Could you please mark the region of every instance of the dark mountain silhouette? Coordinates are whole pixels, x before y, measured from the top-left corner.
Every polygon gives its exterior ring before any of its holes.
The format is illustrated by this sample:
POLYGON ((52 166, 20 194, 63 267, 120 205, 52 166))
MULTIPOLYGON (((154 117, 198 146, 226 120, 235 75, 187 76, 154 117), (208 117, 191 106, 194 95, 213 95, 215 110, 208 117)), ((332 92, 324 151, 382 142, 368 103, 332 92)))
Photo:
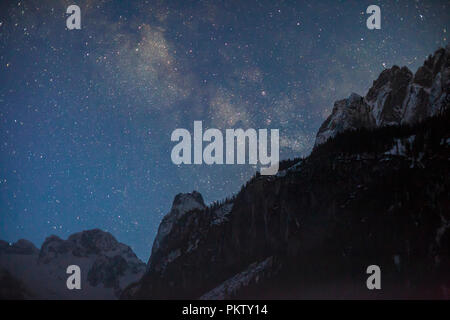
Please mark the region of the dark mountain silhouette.
POLYGON ((449 298, 450 282, 450 127, 450 51, 448 47, 436 51, 414 75, 406 68, 394 67, 382 73, 364 98, 352 93, 350 98, 336 103, 332 113, 319 130, 314 150, 308 158, 283 161, 277 176, 269 177, 257 175, 249 181, 235 197, 209 207, 205 206, 198 192, 177 195, 170 213, 161 222, 146 272, 142 279, 125 289, 121 298, 136 299, 168 299, 192 298, 215 299, 238 298, 449 298), (382 274, 382 291, 369 291, 366 286, 366 267, 374 264, 380 266, 382 274))
MULTIPOLYGON (((354 94, 336 103, 331 114, 318 131, 315 147, 309 157, 282 161, 277 176, 256 175, 234 196, 207 206, 198 192, 176 195, 170 211, 161 222, 145 272, 143 266, 128 246, 119 243, 109 234, 94 230, 74 235, 67 240, 49 237, 40 250, 27 241, 20 241, 13 245, 0 241, 0 298, 36 298, 36 289, 44 289, 25 276, 26 264, 32 261, 52 279, 64 273, 61 266, 74 259, 85 261, 90 274, 86 280, 95 298, 101 298, 95 288, 105 288, 103 299, 120 295, 124 299, 132 299, 329 298, 450 298, 450 47, 436 51, 414 75, 406 68, 394 67, 382 72, 365 97, 354 94), (366 286, 368 265, 378 265, 381 269, 381 290, 369 291, 366 286), (140 278, 123 290, 123 286, 140 278)), ((41 296, 49 296, 49 291, 41 290, 41 296)), ((53 298, 68 298, 54 293, 53 298)))

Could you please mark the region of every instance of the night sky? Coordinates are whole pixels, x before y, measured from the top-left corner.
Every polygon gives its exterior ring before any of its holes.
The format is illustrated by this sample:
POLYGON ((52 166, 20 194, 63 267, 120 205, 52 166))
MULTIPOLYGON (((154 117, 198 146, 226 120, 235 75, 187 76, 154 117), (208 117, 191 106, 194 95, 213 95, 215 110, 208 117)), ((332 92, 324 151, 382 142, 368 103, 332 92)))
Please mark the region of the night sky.
POLYGON ((171 132, 177 128, 185 128, 192 132, 194 120, 202 120, 205 128, 257 128, 280 129, 280 158, 306 156, 311 150, 318 128, 331 111, 334 101, 347 97, 353 92, 363 95, 382 70, 395 64, 416 70, 430 53, 449 42, 450 1, 247 1, 74 1, 46 0, 16 1, 2 0, 0 14, 0 238, 12 242, 24 237, 39 246, 52 233, 64 238, 75 232, 95 228, 109 231, 120 241, 130 245, 140 258, 147 260, 160 220, 170 209, 173 198, 177 193, 198 190, 208 203, 233 195, 257 170, 250 165, 176 166, 171 162, 171 132), (381 6, 382 30, 367 30, 365 9, 372 4, 381 6), (81 30, 67 30, 66 25, 66 8, 74 3, 81 8, 81 30))

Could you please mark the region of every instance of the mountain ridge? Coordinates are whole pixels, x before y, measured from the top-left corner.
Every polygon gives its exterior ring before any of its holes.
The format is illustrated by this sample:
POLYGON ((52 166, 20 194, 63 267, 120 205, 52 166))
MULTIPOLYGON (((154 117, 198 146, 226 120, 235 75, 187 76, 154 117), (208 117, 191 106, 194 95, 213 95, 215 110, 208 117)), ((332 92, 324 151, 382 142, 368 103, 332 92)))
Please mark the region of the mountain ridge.
MULTIPOLYGON (((139 260, 130 247, 117 241, 110 233, 97 229, 93 229, 74 233, 64 240, 54 234, 46 238, 40 249, 36 248, 30 241, 22 239, 10 244, 4 241, 0 241, 0 270, 8 282, 20 281, 23 287, 21 298, 44 299, 116 299, 120 294, 122 289, 130 283, 139 279, 145 269, 145 264, 139 260), (82 290, 68 290, 66 286, 67 275, 66 270, 69 265, 77 265, 81 268, 82 290)), ((20 295, 16 292, 13 296, 20 295)))
POLYGON ((449 225, 448 199, 450 194, 448 162, 449 155, 449 92, 450 56, 448 47, 436 51, 414 75, 406 68, 394 67, 381 73, 365 97, 353 94, 347 99, 337 101, 332 113, 318 132, 315 148, 307 158, 288 161, 288 166, 280 164, 280 173, 272 177, 254 176, 236 196, 214 207, 193 209, 172 223, 172 233, 166 234, 165 250, 158 252, 159 259, 166 262, 163 268, 149 267, 141 280, 127 288, 122 295, 123 299, 261 298, 356 297, 377 298, 433 297, 448 298, 450 261, 448 249, 449 225), (376 260, 383 267, 385 294, 370 293, 365 287, 365 269, 376 260), (226 211, 225 219, 218 224, 214 223, 217 211, 226 211), (412 236, 421 233, 424 243, 417 242, 412 236), (430 191, 423 194, 421 186, 430 191))
POLYGON ((328 139, 343 131, 361 128, 372 128, 398 124, 413 124, 421 121, 442 111, 444 105, 449 93, 450 81, 449 61, 450 51, 450 44, 445 48, 441 48, 434 52, 414 74, 406 67, 393 66, 392 68, 384 70, 374 82, 364 98, 353 92, 349 98, 335 102, 331 115, 322 124, 316 136, 315 146, 324 143, 328 139))
MULTIPOLYGON (((278 175, 265 177, 257 174, 243 186, 238 195, 207 207, 198 191, 175 195, 171 209, 161 222, 146 267, 136 262, 139 270, 135 278, 117 286, 117 273, 112 280, 104 270, 115 270, 123 261, 110 253, 114 243, 109 236, 96 237, 101 230, 87 233, 88 243, 79 235, 63 240, 55 236, 47 238, 40 251, 24 239, 12 245, 0 240, 0 267, 8 255, 35 256, 39 264, 48 265, 69 253, 79 258, 100 255, 88 268, 95 271, 87 283, 109 285, 112 289, 102 298, 143 299, 321 298, 450 298, 450 202, 449 162, 450 158, 449 99, 450 54, 448 46, 435 51, 413 75, 407 68, 393 67, 382 72, 364 98, 354 93, 349 98, 337 101, 332 113, 319 129, 313 151, 307 158, 282 161, 278 175), (365 267, 375 263, 381 266, 383 274, 383 292, 369 292, 365 287, 365 267)), ((15 278, 11 266, 8 270, 0 268, 0 280, 21 287, 22 278, 15 278)), ((123 245, 119 251, 127 255, 129 247, 123 245)), ((128 263, 135 261, 133 257, 122 258, 128 263)))

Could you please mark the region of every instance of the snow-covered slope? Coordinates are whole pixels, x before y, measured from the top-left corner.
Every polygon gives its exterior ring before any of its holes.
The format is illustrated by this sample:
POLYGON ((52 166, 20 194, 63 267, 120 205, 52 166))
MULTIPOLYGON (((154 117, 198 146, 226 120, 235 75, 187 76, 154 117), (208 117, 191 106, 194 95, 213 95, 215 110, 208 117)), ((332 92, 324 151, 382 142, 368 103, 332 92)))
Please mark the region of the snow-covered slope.
POLYGON ((315 146, 322 144, 340 132, 363 127, 369 128, 409 123, 410 124, 416 123, 441 112, 450 97, 450 46, 438 50, 426 60, 423 66, 418 69, 415 75, 407 68, 395 66, 382 72, 364 98, 354 93, 348 98, 335 103, 332 113, 321 126, 316 137, 315 146))
POLYGON ((227 280, 217 287, 200 297, 200 300, 221 300, 233 298, 234 295, 238 293, 241 289, 246 287, 252 283, 256 284, 267 275, 268 275, 272 272, 273 264, 273 257, 270 257, 261 262, 256 262, 252 264, 245 270, 239 273, 227 280))
POLYGON ((0 269, 22 282, 26 288, 25 298, 50 299, 116 299, 124 287, 133 282, 139 280, 145 270, 145 264, 136 257, 131 248, 117 241, 111 234, 96 229, 73 234, 66 241, 54 235, 47 238, 39 251, 30 241, 21 240, 11 245, 3 241, 0 242, 0 269), (69 265, 78 265, 81 270, 81 290, 68 290, 66 284, 67 277, 66 270, 69 265))

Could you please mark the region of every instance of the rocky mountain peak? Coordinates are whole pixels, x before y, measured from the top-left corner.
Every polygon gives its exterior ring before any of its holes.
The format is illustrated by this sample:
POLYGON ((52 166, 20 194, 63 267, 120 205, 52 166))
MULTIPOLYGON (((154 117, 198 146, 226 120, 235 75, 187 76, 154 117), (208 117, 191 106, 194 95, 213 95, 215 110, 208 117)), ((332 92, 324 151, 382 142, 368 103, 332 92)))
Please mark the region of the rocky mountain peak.
POLYGON ((86 249, 93 252, 106 252, 118 247, 119 243, 110 233, 103 231, 99 229, 94 229, 72 234, 68 239, 68 241, 73 243, 78 246, 86 249))
POLYGON ((21 239, 16 242, 10 245, 8 242, 4 241, 0 241, 0 253, 6 253, 21 254, 26 255, 33 254, 37 254, 39 251, 32 242, 29 241, 24 239, 21 239))
POLYGON ((31 254, 36 253, 39 251, 36 247, 32 242, 25 239, 20 239, 12 245, 12 248, 22 252, 22 253, 26 253, 31 254))
POLYGON ((371 108, 372 113, 375 118, 378 125, 383 125, 396 124, 400 122, 402 117, 400 110, 407 94, 409 85, 413 78, 412 72, 406 67, 399 68, 398 66, 394 66, 390 69, 384 70, 380 75, 378 79, 374 81, 365 98, 366 102, 371 108))
POLYGON ((20 240, 11 245, 4 241, 0 241, 0 269, 3 268, 19 279, 24 279, 29 290, 38 298, 62 298, 67 299, 88 298, 117 298, 124 287, 140 278, 145 270, 145 265, 135 254, 130 247, 116 240, 110 233, 97 229, 93 229, 72 234, 66 241, 55 235, 47 237, 39 251, 30 241, 20 240), (82 273, 83 290, 79 292, 67 290, 64 279, 66 278, 66 268, 72 264, 80 266, 82 273))
POLYGON ((192 193, 180 193, 175 196, 172 206, 172 210, 176 209, 184 211, 189 211, 194 209, 195 208, 204 208, 205 206, 204 201, 202 195, 198 192, 194 190, 192 193))
POLYGON ((349 129, 356 129, 362 127, 375 127, 375 120, 370 111, 370 107, 364 101, 363 97, 355 93, 352 93, 349 98, 335 102, 332 113, 319 129, 319 134, 317 136, 315 146, 323 143, 330 138, 335 136, 339 132, 349 129))
POLYGON ((322 144, 340 132, 363 127, 369 128, 403 124, 414 124, 443 111, 450 96, 450 46, 438 50, 425 61, 414 75, 407 67, 392 66, 394 67, 384 70, 375 81, 364 98, 362 98, 356 94, 352 94, 348 99, 341 100, 336 102, 331 114, 322 125, 317 133, 315 146, 322 144))
POLYGON ((111 257, 118 255, 126 256, 126 259, 138 264, 141 262, 136 256, 130 247, 117 241, 109 232, 106 232, 99 229, 93 229, 80 232, 73 234, 65 241, 57 236, 53 235, 47 238, 44 242, 39 253, 39 262, 47 263, 66 255, 72 255, 78 257, 84 257, 97 256, 101 255, 111 257))
POLYGON ((198 191, 194 191, 190 193, 181 193, 176 195, 173 202, 171 210, 162 220, 158 229, 158 231, 154 241, 152 249, 152 253, 148 263, 149 269, 152 265, 153 261, 152 257, 157 256, 163 247, 167 237, 171 233, 174 223, 187 213, 188 213, 194 210, 202 210, 206 208, 202 195, 198 191))

